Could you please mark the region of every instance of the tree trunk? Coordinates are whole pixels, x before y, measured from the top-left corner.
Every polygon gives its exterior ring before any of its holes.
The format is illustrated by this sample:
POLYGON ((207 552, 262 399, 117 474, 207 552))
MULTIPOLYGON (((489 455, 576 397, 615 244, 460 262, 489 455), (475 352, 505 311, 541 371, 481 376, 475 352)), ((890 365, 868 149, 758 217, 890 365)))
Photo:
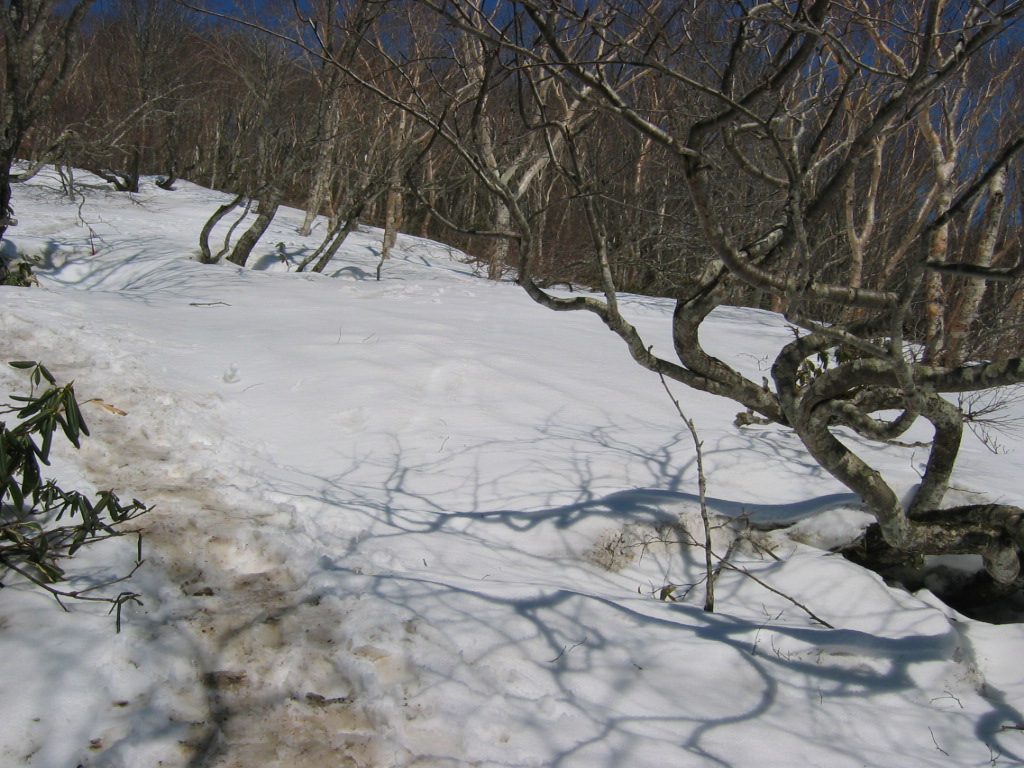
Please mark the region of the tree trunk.
POLYGON ((6 154, 0 157, 0 240, 2 240, 7 229, 17 223, 13 213, 12 203, 11 169, 14 158, 6 154))
POLYGON ((423 161, 424 172, 423 185, 425 196, 428 206, 420 226, 419 231, 420 236, 424 238, 429 237, 430 227, 432 220, 432 213, 437 204, 437 198, 436 189, 434 184, 435 180, 434 164, 432 155, 428 154, 423 161))
POLYGON ((349 207, 348 214, 343 225, 338 219, 325 237, 321 245, 316 251, 301 262, 296 271, 303 272, 309 264, 315 262, 312 272, 321 273, 334 257, 351 232, 355 230, 358 225, 366 206, 377 196, 373 195, 369 198, 360 198, 349 207))
POLYGON ((945 293, 941 274, 932 271, 925 279, 925 304, 924 357, 924 362, 936 362, 944 345, 945 332, 944 323, 944 305, 945 293))
POLYGON ((219 207, 207 221, 201 231, 199 241, 200 250, 201 250, 200 262, 205 264, 214 263, 219 260, 220 253, 217 257, 213 256, 209 244, 209 238, 213 230, 216 226, 229 212, 237 207, 241 203, 244 198, 244 194, 239 194, 231 201, 219 207))
MULTIPOLYGON (((504 273, 508 258, 509 243, 508 238, 500 237, 493 241, 488 260, 488 279, 498 281, 504 273)), ((511 221, 511 213, 507 204, 499 201, 497 205, 497 210, 494 217, 494 231, 507 231, 511 221)))
MULTIPOLYGON (((949 314, 941 357, 944 365, 952 366, 961 364, 966 360, 969 332, 978 314, 987 287, 983 280, 971 279, 962 287, 957 304, 949 314)), ((1006 171, 1004 167, 989 183, 989 199, 986 207, 973 263, 982 267, 989 267, 993 264, 1002 217, 1006 180, 1006 171)))
POLYGON ((222 133, 219 124, 215 130, 215 134, 214 146, 210 154, 209 184, 212 189, 218 189, 220 180, 219 173, 219 161, 221 156, 222 146, 222 133))
POLYGON ((275 216, 280 204, 280 194, 275 194, 274 196, 260 201, 258 205, 257 218, 247 231, 238 240, 227 260, 240 266, 245 266, 252 250, 260 238, 266 231, 275 216))
POLYGON ((127 172, 124 177, 125 192, 134 193, 138 193, 140 189, 141 165, 141 161, 142 149, 137 146, 133 148, 127 172))
POLYGON ((389 258, 397 240, 398 229, 401 225, 402 217, 402 206, 403 198, 397 177, 393 179, 386 196, 385 207, 385 219, 380 258, 376 270, 376 280, 380 280, 381 272, 384 262, 389 258))
POLYGON ((342 227, 336 234, 328 247, 313 267, 312 271, 316 273, 322 273, 326 267, 334 257, 351 232, 355 230, 359 223, 362 207, 360 206, 360 214, 356 214, 347 219, 342 227))
POLYGON ((306 214, 299 234, 306 237, 311 233, 313 224, 328 197, 331 184, 335 175, 336 165, 334 158, 336 145, 336 133, 340 116, 340 100, 336 92, 326 96, 329 101, 320 133, 316 164, 306 205, 306 214))

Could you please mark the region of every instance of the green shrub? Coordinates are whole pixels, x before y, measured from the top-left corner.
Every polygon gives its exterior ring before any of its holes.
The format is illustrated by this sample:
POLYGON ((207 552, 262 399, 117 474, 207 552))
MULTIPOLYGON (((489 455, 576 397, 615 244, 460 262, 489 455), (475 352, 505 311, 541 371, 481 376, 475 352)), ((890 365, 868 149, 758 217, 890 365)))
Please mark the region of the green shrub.
POLYGON ((10 261, 0 253, 0 285, 20 287, 27 287, 38 283, 33 270, 34 261, 26 258, 21 258, 10 261))
POLYGON ((79 449, 81 437, 90 435, 71 383, 60 386, 42 363, 19 361, 9 365, 28 372, 31 387, 28 395, 10 395, 13 402, 0 406, 0 415, 13 414, 17 423, 11 427, 0 421, 0 579, 7 578, 12 571, 52 595, 65 610, 64 598, 109 603, 120 631, 121 608, 127 601, 139 602, 137 594, 125 590, 111 597, 106 589, 129 578, 141 564, 141 535, 135 532, 138 538, 136 563, 128 574, 112 580, 75 590, 63 588, 67 581, 66 561, 84 546, 128 533, 124 524, 149 511, 138 499, 124 505, 112 491, 101 491, 94 500, 75 490, 65 491, 53 479, 43 480, 39 464, 47 465, 54 436, 59 430, 70 443, 79 449))

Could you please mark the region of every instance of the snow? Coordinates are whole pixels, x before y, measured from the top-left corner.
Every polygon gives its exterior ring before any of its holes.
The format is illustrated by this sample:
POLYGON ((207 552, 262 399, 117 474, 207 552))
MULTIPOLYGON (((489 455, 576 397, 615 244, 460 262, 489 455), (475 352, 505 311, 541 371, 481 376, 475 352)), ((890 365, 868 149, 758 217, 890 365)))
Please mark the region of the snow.
MULTIPOLYGON (((300 238, 301 211, 284 210, 256 249, 253 269, 196 263, 198 230, 225 196, 182 182, 170 193, 149 182, 132 197, 79 173, 84 200, 62 197, 53 175, 16 187, 17 226, 2 247, 40 256, 38 288, 0 288, 0 358, 42 360, 60 380, 74 380, 81 401, 99 396, 128 416, 85 405, 93 437, 59 453, 53 470, 66 485, 114 491, 156 506, 142 521, 146 563, 130 582, 145 604, 126 608, 120 635, 103 607, 75 604, 68 615, 45 596, 11 579, 0 593, 2 676, 0 766, 168 766, 561 766, 968 766, 1021 764, 1024 754, 1023 627, 986 625, 955 614, 927 592, 911 595, 827 551, 869 520, 857 499, 814 465, 793 436, 778 428, 733 426, 736 404, 672 386, 703 439, 711 509, 717 520, 747 517, 759 527, 731 560, 772 589, 737 571, 722 571, 715 614, 702 611, 703 551, 679 542, 701 536, 693 442, 657 378, 633 364, 622 344, 591 315, 549 313, 512 284, 485 281, 450 248, 405 235, 375 282, 380 232, 355 233, 325 275, 296 274, 293 265, 317 246, 323 230, 300 238), (817 624, 794 600, 834 627, 817 624)), ((771 313, 725 308, 713 314, 704 338, 711 350, 756 377, 792 332, 771 313)), ((954 484, 962 497, 1024 503, 1020 450, 994 455, 969 436, 954 484)), ((657 349, 669 350, 671 305, 661 300, 628 296, 623 304, 657 349)), ((135 542, 121 538, 82 554, 78 572, 97 579, 132 563, 135 542)), ((911 491, 924 451, 888 450, 883 469, 899 493, 911 491)), ((3 366, 0 387, 21 392, 23 373, 3 366)), ((720 527, 714 542, 724 552, 729 534, 720 527)))

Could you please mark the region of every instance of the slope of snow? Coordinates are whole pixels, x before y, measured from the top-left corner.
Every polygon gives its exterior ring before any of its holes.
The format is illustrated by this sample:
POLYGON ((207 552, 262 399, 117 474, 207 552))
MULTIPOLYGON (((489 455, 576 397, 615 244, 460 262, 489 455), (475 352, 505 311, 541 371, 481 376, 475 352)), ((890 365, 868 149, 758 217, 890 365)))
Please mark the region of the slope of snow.
MULTIPOLYGON (((80 400, 100 396, 129 415, 87 409, 93 435, 78 452, 62 449, 53 471, 68 484, 112 489, 156 506, 142 521, 146 564, 132 580, 145 605, 127 610, 121 635, 102 609, 74 604, 70 613, 11 579, 0 593, 0 642, 4 663, 0 764, 34 766, 588 766, 968 766, 1021 764, 1024 747, 1024 676, 1017 657, 1024 633, 1019 625, 989 626, 958 617, 927 594, 908 595, 822 549, 859 529, 868 519, 855 498, 813 464, 793 436, 776 428, 735 429, 736 405, 677 387, 672 389, 700 429, 715 515, 798 523, 740 546, 732 560, 777 592, 736 571, 722 571, 716 614, 701 611, 703 551, 679 542, 700 536, 693 443, 656 377, 633 365, 621 344, 591 315, 549 313, 512 285, 487 282, 444 246, 407 236, 375 282, 380 232, 359 231, 324 275, 296 274, 293 267, 323 236, 299 237, 300 212, 284 210, 253 255, 253 269, 195 263, 199 228, 224 196, 187 184, 128 197, 82 175, 84 203, 62 198, 52 177, 16 188, 19 225, 2 247, 40 256, 38 288, 0 288, 0 360, 41 359, 59 378, 75 381, 80 400), (789 596, 835 628, 821 626, 789 596), (670 584, 676 601, 658 599, 670 584)), ((708 347, 755 376, 792 332, 771 313, 724 308, 709 323, 708 347)), ((1020 451, 994 456, 968 437, 956 493, 1023 502, 1020 451)), ((657 348, 669 348, 670 304, 635 296, 626 306, 657 348)), ((120 539, 82 556, 82 577, 97 579, 131 563, 135 543, 120 539)), ((915 483, 924 452, 898 448, 884 464, 887 476, 904 493, 915 483)), ((21 373, 4 366, 0 383, 8 393, 22 390, 21 373)))

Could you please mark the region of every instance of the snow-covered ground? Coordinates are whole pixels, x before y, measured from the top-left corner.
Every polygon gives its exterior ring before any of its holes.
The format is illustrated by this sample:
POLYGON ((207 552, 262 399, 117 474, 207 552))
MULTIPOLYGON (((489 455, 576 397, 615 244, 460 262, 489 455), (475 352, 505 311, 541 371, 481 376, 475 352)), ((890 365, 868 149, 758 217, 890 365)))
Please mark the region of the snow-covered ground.
MULTIPOLYGON (((83 174, 79 200, 62 198, 50 176, 16 188, 17 226, 2 246, 41 257, 38 288, 0 288, 0 360, 40 359, 62 380, 74 380, 81 400, 99 396, 128 415, 86 406, 92 434, 79 451, 61 450, 53 471, 67 485, 106 489, 156 505, 142 521, 146 563, 130 583, 145 603, 126 610, 121 634, 102 608, 77 603, 67 615, 49 598, 10 579, 0 594, 0 765, 44 767, 259 766, 541 766, 619 768, 650 766, 1005 766, 1024 761, 1024 628, 982 624, 957 616, 927 593, 908 595, 825 550, 867 520, 856 499, 820 471, 785 430, 733 427, 737 405, 673 386, 703 439, 712 510, 717 514, 796 523, 790 530, 756 534, 732 559, 777 592, 736 571, 723 571, 713 615, 700 607, 703 551, 678 544, 690 530, 700 539, 694 445, 658 378, 632 364, 624 347, 592 315, 555 314, 535 305, 515 285, 489 283, 443 246, 406 236, 376 282, 379 231, 355 234, 325 275, 298 274, 275 256, 278 242, 293 264, 317 246, 323 230, 299 237, 300 212, 282 211, 246 269, 195 262, 199 228, 225 196, 185 183, 128 197, 83 174), (818 624, 787 595, 835 628, 818 624), (673 584, 675 601, 658 599, 673 584)), ((755 376, 792 332, 770 313, 727 308, 712 316, 708 346, 755 376)), ((1020 442, 1009 434, 997 456, 968 435, 955 493, 1024 503, 1020 442)), ((121 538, 85 554, 76 571, 95 580, 131 564, 135 543, 121 538)), ((668 349, 671 306, 665 301, 634 297, 626 306, 657 348, 668 349)), ((909 491, 925 453, 894 449, 883 465, 890 482, 909 491)), ((23 392, 23 373, 3 365, 2 392, 23 392)))

